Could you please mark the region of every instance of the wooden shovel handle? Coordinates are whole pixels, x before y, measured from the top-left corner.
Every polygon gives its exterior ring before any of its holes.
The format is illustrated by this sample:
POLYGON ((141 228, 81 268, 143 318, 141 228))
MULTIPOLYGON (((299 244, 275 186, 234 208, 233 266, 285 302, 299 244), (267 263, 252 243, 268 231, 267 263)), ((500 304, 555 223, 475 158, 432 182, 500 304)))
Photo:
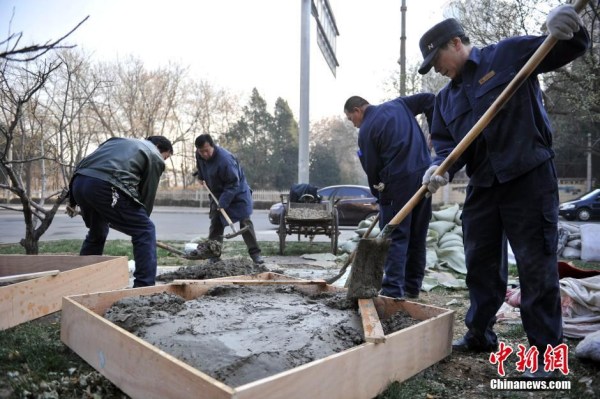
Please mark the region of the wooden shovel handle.
MULTIPOLYGON (((434 175, 442 176, 459 158, 470 145, 510 99, 518 89, 528 78, 550 51, 558 41, 555 37, 549 35, 517 74, 476 123, 436 170, 434 175)), ((380 235, 384 237, 388 237, 394 227, 404 220, 404 219, 428 192, 426 185, 423 185, 405 205, 388 223, 390 228, 386 225, 380 235)), ((579 14, 585 7, 590 0, 579 0, 574 5, 575 9, 579 14)))

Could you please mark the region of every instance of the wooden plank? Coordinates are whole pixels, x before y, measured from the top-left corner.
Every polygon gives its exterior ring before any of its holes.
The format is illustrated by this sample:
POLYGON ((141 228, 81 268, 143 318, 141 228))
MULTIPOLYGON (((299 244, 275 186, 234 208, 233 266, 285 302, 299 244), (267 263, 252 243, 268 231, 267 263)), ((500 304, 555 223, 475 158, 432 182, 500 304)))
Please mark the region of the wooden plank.
POLYGON ((0 283, 13 283, 28 280, 33 278, 37 278, 47 276, 52 276, 56 275, 61 271, 57 270, 48 270, 50 271, 45 271, 29 273, 25 273, 0 277, 0 283))
POLYGON ((361 316, 364 334, 366 342, 378 343, 382 343, 386 341, 385 335, 376 309, 372 299, 358 299, 359 311, 361 316))
POLYGON ((247 279, 209 280, 176 279, 171 282, 172 285, 186 285, 190 284, 203 285, 226 285, 230 284, 245 285, 276 285, 281 284, 300 285, 315 284, 326 285, 326 281, 322 280, 277 280, 273 279, 265 280, 247 279))
MULTIPOLYGON (((452 332, 454 312, 432 306, 428 314, 431 318, 420 323, 386 336, 386 342, 380 344, 366 343, 350 349, 278 374, 234 388, 228 386, 181 362, 90 311, 80 302, 104 306, 111 299, 162 291, 204 289, 208 286, 171 286, 167 285, 76 296, 63 299, 73 304, 63 304, 63 313, 61 327, 61 339, 90 364, 132 397, 194 397, 200 399, 224 398, 239 399, 276 399, 284 397, 288 399, 337 399, 368 398, 376 396, 392 381, 403 381, 443 359, 451 353, 452 332)), ((401 304, 390 298, 375 298, 373 302, 378 313, 382 314, 377 307, 398 310, 404 307, 416 309, 420 315, 425 314, 426 305, 401 304)), ((298 287, 314 289, 320 287, 303 285, 298 287)))
POLYGON ((116 289, 121 289, 128 286, 129 280, 129 273, 126 257, 78 256, 49 256, 41 255, 33 256, 27 255, 7 258, 0 255, 0 264, 4 267, 8 265, 10 260, 15 260, 19 270, 33 272, 52 270, 60 270, 59 275, 36 278, 5 286, 0 288, 0 330, 12 327, 21 323, 35 319, 60 310, 63 296, 116 289), (27 260, 31 260, 33 265, 28 265, 27 260))
MULTIPOLYGON (((70 296, 63 299, 63 308, 61 320, 61 340, 92 366, 132 398, 168 398, 206 398, 223 399, 232 397, 233 389, 190 366, 117 326, 74 301, 70 296)), ((135 296, 134 290, 126 290, 135 296)))
POLYGON ((113 256, 102 256, 98 255, 84 256, 62 255, 0 255, 0 276, 14 275, 16 274, 37 272, 57 269, 62 272, 75 269, 97 263, 103 262, 109 259, 118 258, 113 256))

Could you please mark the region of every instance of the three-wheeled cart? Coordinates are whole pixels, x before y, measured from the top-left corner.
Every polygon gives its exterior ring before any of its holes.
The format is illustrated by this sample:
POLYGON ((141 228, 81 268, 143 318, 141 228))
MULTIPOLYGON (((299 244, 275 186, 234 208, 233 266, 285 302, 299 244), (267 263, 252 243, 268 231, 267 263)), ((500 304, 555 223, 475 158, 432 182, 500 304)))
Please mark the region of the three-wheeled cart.
POLYGON ((297 235, 299 242, 302 236, 307 237, 311 243, 316 235, 325 235, 331 239, 331 251, 335 256, 337 253, 339 230, 337 208, 330 202, 313 202, 314 200, 311 195, 304 196, 297 202, 290 202, 288 194, 281 194, 281 198, 284 210, 280 218, 280 224, 278 229, 279 241, 279 251, 280 255, 284 255, 286 237, 289 235, 297 235))

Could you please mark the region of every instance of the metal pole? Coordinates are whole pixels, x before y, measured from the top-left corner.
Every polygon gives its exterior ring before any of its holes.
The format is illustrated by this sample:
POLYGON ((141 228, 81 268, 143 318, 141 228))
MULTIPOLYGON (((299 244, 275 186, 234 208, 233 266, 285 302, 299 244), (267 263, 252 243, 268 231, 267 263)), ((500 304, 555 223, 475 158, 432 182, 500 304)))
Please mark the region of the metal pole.
POLYGON ((587 135, 588 140, 587 159, 587 179, 586 184, 587 188, 587 192, 590 192, 592 188, 592 181, 591 183, 592 177, 592 142, 591 133, 590 131, 587 135))
POLYGON ((406 11, 407 9, 406 4, 406 0, 402 0, 401 11, 401 26, 400 49, 400 57, 399 61, 400 67, 400 96, 406 96, 406 57, 405 53, 406 33, 406 11))
POLYGON ((309 92, 310 52, 310 28, 311 6, 311 0, 301 0, 301 43, 300 76, 300 101, 299 130, 298 183, 309 183, 309 142, 308 138, 309 134, 309 92))

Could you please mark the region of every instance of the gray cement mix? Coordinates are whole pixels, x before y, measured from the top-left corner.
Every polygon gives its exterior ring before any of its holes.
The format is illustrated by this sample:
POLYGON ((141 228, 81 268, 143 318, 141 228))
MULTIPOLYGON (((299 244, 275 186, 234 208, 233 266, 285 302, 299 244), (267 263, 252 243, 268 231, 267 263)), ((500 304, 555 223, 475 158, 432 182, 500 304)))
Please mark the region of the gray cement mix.
MULTIPOLYGON (((344 291, 313 296, 306 295, 291 285, 253 286, 228 286, 216 286, 203 296, 186 301, 181 297, 167 293, 125 298, 114 303, 104 315, 107 319, 193 367, 230 386, 235 387, 273 375, 354 347, 364 342, 361 319, 355 301, 348 300, 344 291)), ((242 258, 233 258, 210 264, 204 262, 198 265, 185 267, 160 276, 165 283, 175 279, 212 278, 263 272, 261 268, 242 258)), ((386 335, 418 322, 406 314, 399 313, 382 322, 386 335)))

